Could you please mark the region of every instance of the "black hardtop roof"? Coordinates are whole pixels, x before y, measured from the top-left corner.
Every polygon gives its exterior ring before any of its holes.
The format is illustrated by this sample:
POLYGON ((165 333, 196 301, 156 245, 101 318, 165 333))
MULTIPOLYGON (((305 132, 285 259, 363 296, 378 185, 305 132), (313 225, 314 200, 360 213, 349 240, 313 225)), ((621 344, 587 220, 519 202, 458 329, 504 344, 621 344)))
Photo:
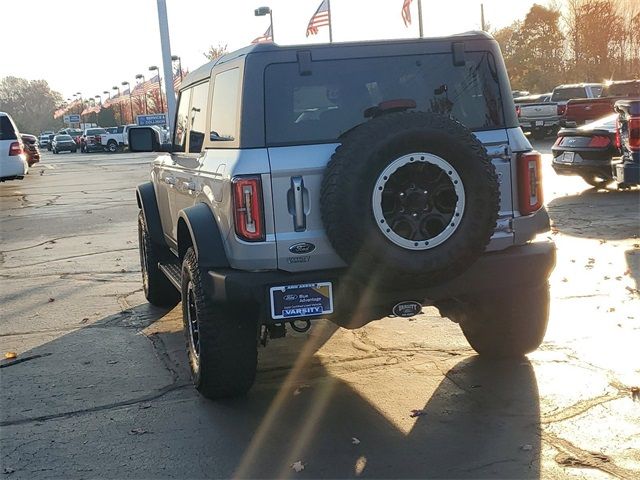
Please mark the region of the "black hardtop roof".
POLYGON ((197 83, 209 77, 214 67, 251 54, 257 54, 305 50, 310 51, 332 49, 342 49, 346 47, 362 47, 417 44, 424 43, 438 43, 456 41, 487 40, 494 39, 491 35, 482 31, 471 31, 442 37, 419 38, 408 39, 374 40, 351 42, 318 43, 314 44, 302 44, 282 46, 272 43, 260 43, 250 45, 224 55, 199 67, 184 78, 180 90, 197 83))

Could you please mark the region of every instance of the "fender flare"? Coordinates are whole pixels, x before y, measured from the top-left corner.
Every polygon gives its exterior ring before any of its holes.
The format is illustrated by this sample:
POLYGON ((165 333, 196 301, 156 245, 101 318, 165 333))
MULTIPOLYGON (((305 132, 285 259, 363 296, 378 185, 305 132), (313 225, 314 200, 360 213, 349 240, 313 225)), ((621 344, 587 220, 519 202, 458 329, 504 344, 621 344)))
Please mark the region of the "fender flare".
POLYGON ((156 244, 163 247, 168 248, 165 240, 154 188, 152 182, 147 182, 137 186, 136 192, 136 196, 138 207, 142 210, 146 226, 151 240, 156 244))
POLYGON ((188 233, 193 247, 198 258, 198 263, 201 267, 206 269, 215 268, 230 268, 224 247, 222 236, 216 220, 209 206, 205 203, 198 203, 179 212, 178 227, 178 247, 180 260, 182 259, 189 245, 188 242, 189 238, 184 238, 188 233))

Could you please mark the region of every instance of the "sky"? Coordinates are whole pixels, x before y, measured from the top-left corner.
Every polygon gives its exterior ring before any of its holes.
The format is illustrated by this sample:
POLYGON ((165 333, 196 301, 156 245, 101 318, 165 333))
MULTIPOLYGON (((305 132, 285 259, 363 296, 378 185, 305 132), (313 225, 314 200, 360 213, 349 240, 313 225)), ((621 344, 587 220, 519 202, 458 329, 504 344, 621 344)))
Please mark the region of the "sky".
MULTIPOLYGON (((141 73, 150 79, 149 65, 162 66, 157 15, 157 0, 66 0, 62 2, 47 0, 1 0, 2 19, 22 19, 2 22, 0 30, 0 78, 11 75, 30 79, 44 79, 66 99, 79 90, 84 98, 98 94, 125 80, 135 84, 135 75, 141 73)), ((281 44, 300 44, 328 42, 328 29, 324 26, 316 36, 305 37, 308 22, 322 0, 166 0, 172 54, 181 56, 183 68, 193 70, 207 61, 203 54, 210 45, 226 44, 229 51, 245 46, 269 27, 269 16, 254 17, 254 9, 261 6, 272 7, 275 42, 281 44)), ((407 28, 400 17, 403 0, 331 0, 333 41, 418 37, 417 0, 413 0, 412 11, 413 23, 407 28)), ((424 36, 438 36, 480 29, 480 3, 484 4, 486 21, 494 28, 500 28, 524 17, 536 0, 422 0, 424 36)), ((542 5, 548 0, 537 0, 542 5)))

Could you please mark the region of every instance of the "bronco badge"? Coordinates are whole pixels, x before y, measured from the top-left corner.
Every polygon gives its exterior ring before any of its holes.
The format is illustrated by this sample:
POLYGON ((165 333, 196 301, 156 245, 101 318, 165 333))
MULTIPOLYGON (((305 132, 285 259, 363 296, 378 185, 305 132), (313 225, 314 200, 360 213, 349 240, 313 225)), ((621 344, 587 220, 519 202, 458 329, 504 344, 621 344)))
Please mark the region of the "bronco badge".
POLYGON ((398 303, 394 306, 392 311, 393 315, 400 317, 406 318, 414 316, 420 314, 422 310, 422 306, 420 303, 413 301, 407 301, 398 303))
POLYGON ((294 254, 305 255, 303 254, 308 254, 315 250, 315 245, 311 243, 306 242, 302 242, 293 245, 289 247, 289 251, 294 254))

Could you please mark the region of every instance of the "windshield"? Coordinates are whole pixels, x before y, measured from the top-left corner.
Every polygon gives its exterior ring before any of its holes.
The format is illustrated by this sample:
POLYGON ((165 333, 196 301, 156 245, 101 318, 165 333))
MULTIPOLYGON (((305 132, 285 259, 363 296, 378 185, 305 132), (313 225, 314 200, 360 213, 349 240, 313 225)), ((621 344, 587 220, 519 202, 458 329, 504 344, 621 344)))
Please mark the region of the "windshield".
POLYGON ((587 98, 586 91, 584 87, 569 87, 563 88, 555 89, 552 95, 552 102, 565 101, 572 99, 587 98))
POLYGON ((466 66, 454 67, 451 54, 413 55, 313 62, 311 75, 301 76, 297 63, 272 64, 265 69, 266 126, 267 144, 272 145, 335 142, 342 134, 368 119, 382 102, 395 101, 416 110, 434 112, 453 117, 472 130, 504 128, 504 120, 501 96, 493 58, 489 52, 466 52, 466 66))

